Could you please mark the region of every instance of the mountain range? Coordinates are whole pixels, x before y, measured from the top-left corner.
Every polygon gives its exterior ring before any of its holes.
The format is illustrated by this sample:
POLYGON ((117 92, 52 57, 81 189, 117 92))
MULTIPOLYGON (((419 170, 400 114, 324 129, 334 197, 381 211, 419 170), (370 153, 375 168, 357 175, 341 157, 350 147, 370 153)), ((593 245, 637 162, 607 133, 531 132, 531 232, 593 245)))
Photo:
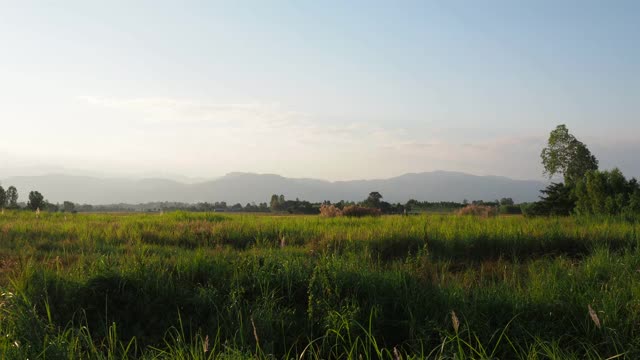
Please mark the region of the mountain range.
POLYGON ((493 200, 508 196, 519 202, 532 201, 538 199, 539 191, 547 185, 543 182, 532 180, 516 180, 499 176, 478 176, 457 172, 435 171, 433 172, 411 173, 387 179, 367 180, 337 181, 297 178, 289 178, 273 174, 231 173, 216 179, 194 183, 188 183, 158 178, 139 179, 109 178, 56 174, 37 176, 15 176, 0 180, 0 184, 5 188, 12 185, 18 189, 21 201, 26 201, 28 191, 35 190, 41 192, 52 203, 67 201, 92 204, 142 203, 161 201, 173 201, 186 203, 224 201, 230 203, 269 202, 272 194, 283 194, 288 199, 298 198, 313 202, 346 200, 357 201, 366 198, 370 191, 378 191, 383 195, 383 199, 389 202, 405 202, 411 199, 433 201, 493 200))

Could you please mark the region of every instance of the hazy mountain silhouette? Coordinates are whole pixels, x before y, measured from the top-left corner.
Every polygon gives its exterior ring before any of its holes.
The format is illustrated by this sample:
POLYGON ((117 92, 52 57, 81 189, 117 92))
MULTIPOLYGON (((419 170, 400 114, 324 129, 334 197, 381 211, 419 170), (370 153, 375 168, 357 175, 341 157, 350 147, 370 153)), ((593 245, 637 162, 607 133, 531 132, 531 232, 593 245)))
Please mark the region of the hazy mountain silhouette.
POLYGON ((315 202, 326 200, 363 200, 370 191, 378 191, 384 196, 384 200, 391 202, 405 202, 410 199, 434 201, 490 200, 511 196, 515 201, 532 201, 537 199, 539 192, 546 184, 540 181, 525 181, 496 176, 478 176, 457 172, 435 171, 436 172, 413 173, 387 179, 343 181, 332 182, 323 180, 290 178, 272 174, 232 173, 213 180, 191 184, 170 180, 153 178, 139 180, 66 175, 20 176, 0 180, 3 187, 13 185, 18 188, 21 201, 26 201, 28 192, 32 190, 40 191, 50 202, 72 201, 78 203, 101 204, 154 202, 159 201, 200 202, 226 201, 228 204, 256 202, 268 202, 272 194, 284 194, 287 199, 298 198, 315 202))

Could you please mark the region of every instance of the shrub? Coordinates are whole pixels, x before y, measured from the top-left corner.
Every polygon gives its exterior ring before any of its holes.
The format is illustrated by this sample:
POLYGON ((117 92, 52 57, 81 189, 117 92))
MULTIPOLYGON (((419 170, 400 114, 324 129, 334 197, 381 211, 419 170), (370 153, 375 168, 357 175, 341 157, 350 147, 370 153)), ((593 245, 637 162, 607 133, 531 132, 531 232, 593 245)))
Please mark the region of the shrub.
POLYGON ((346 206, 342 211, 342 216, 353 217, 376 216, 380 216, 382 212, 380 209, 365 207, 360 206, 356 205, 352 205, 350 206, 346 206))
POLYGON ((334 205, 330 205, 322 204, 320 208, 320 215, 324 217, 335 217, 340 216, 342 215, 342 211, 334 205))
POLYGON ((522 211, 520 206, 514 205, 501 205, 499 209, 500 213, 500 214, 511 215, 517 215, 522 214, 522 211))
POLYGON ((497 208, 492 206, 470 204, 463 208, 457 211, 457 215, 464 216, 468 215, 484 217, 495 216, 497 215, 497 208))

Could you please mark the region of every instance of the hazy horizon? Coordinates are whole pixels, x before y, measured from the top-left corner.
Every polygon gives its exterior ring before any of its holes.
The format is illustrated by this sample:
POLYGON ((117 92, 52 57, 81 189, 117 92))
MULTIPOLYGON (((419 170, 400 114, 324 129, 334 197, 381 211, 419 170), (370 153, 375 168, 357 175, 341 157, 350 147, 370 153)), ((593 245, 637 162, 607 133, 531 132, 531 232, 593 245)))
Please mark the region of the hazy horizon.
POLYGON ((632 1, 528 2, 491 1, 487 3, 423 1, 381 2, 189 2, 113 1, 105 3, 70 1, 61 6, 39 1, 3 4, 0 13, 0 40, 5 50, 0 58, 0 178, 56 172, 121 177, 163 177, 188 181, 212 179, 232 172, 272 173, 288 177, 330 180, 383 179, 405 174, 440 170, 523 179, 544 180, 539 155, 551 130, 562 123, 592 150, 603 170, 618 167, 629 177, 640 177, 640 118, 640 3, 632 1))
POLYGON ((28 168, 24 169, 12 169, 0 178, 0 186, 11 184, 2 184, 3 180, 14 178, 27 177, 46 177, 55 176, 82 177, 117 180, 118 179, 134 181, 141 180, 169 180, 186 184, 192 184, 210 181, 239 174, 247 175, 268 176, 277 176, 289 179, 312 180, 317 180, 329 182, 339 182, 362 181, 384 180, 391 179, 408 175, 441 173, 452 174, 461 174, 470 176, 485 177, 502 177, 515 180, 528 181, 562 181, 557 176, 552 179, 545 178, 539 179, 520 179, 503 175, 489 174, 476 174, 467 172, 438 169, 426 171, 414 172, 405 172, 384 177, 361 178, 345 179, 335 179, 319 178, 300 176, 288 176, 272 172, 233 171, 223 174, 206 177, 190 177, 179 174, 165 173, 147 173, 133 174, 104 173, 88 171, 77 169, 51 168, 46 171, 40 168, 28 168))
POLYGON ((31 190, 38 190, 52 203, 70 202, 93 205, 120 203, 136 204, 168 201, 186 203, 194 203, 223 201, 242 204, 268 201, 273 194, 282 194, 289 199, 302 199, 314 202, 331 201, 358 201, 373 191, 380 192, 387 201, 404 203, 412 199, 435 201, 456 201, 461 202, 465 199, 491 201, 505 197, 510 197, 518 201, 532 201, 538 199, 540 189, 546 186, 544 182, 532 180, 515 180, 504 177, 477 176, 456 172, 437 171, 424 173, 405 174, 394 178, 345 181, 326 181, 315 179, 289 178, 273 174, 235 173, 204 181, 185 182, 154 178, 138 179, 51 175, 47 176, 25 176, 0 179, 0 185, 6 187, 12 185, 16 187, 22 199, 26 199, 31 190))

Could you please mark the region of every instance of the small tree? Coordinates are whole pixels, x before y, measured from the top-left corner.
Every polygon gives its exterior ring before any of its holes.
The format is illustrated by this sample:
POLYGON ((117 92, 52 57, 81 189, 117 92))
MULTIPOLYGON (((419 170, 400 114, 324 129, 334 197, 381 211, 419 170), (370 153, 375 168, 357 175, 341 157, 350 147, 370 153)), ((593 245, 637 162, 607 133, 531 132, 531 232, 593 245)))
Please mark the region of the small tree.
POLYGON ((380 208, 381 200, 383 197, 379 192, 375 191, 370 193, 368 197, 365 201, 365 205, 369 207, 376 208, 380 208))
POLYGON ((63 204, 63 211, 66 212, 75 212, 75 204, 72 202, 68 201, 64 201, 63 204))
POLYGON ((279 201, 278 196, 277 194, 273 194, 271 197, 270 203, 270 207, 272 211, 277 211, 279 208, 279 201))
POLYGON ((29 200, 27 204, 27 207, 32 210, 35 211, 39 209, 44 209, 46 204, 43 195, 37 191, 31 191, 29 194, 29 200))
POLYGON ((6 192, 2 186, 0 186, 0 209, 4 209, 6 207, 7 203, 7 196, 6 192))
POLYGON ((569 216, 574 209, 576 200, 572 192, 572 188, 562 183, 551 183, 546 189, 539 191, 544 195, 540 197, 540 201, 532 203, 522 207, 522 209, 525 215, 534 216, 569 216))
POLYGON ((512 198, 502 198, 499 202, 500 205, 505 206, 510 206, 514 205, 514 202, 512 198))
POLYGON ((60 208, 60 206, 58 203, 54 204, 49 202, 45 200, 44 203, 44 208, 49 212, 58 212, 60 208))
POLYGON ((272 211, 278 211, 285 210, 286 208, 287 201, 285 199, 284 195, 280 194, 282 195, 273 194, 271 197, 270 203, 270 207, 272 211))
POLYGON ((10 186, 6 191, 6 201, 8 205, 9 208, 18 208, 18 192, 16 188, 14 186, 10 186))

